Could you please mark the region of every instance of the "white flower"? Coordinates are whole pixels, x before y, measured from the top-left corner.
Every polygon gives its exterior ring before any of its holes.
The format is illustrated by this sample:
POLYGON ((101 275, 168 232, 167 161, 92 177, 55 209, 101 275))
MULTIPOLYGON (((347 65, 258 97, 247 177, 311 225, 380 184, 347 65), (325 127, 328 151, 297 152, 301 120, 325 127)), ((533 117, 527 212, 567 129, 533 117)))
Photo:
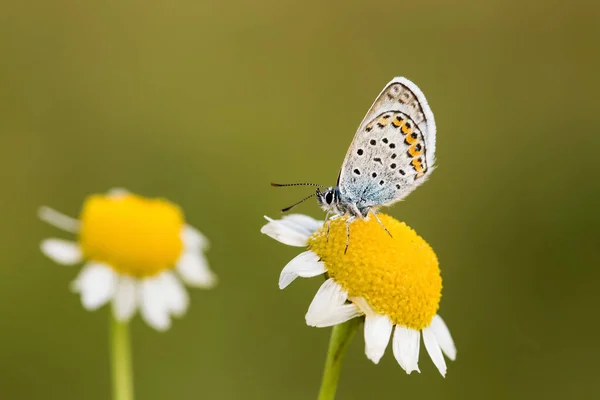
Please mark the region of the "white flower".
POLYGON ((211 288, 216 284, 216 277, 210 269, 203 253, 208 249, 208 241, 200 232, 185 223, 181 210, 173 204, 161 199, 148 199, 118 190, 105 195, 92 195, 85 200, 79 221, 47 207, 40 207, 39 218, 56 227, 77 235, 77 242, 54 238, 42 240, 41 251, 60 265, 74 265, 85 261, 85 265, 71 285, 73 291, 80 294, 83 307, 91 312, 111 301, 114 317, 121 322, 129 321, 138 309, 143 319, 152 327, 163 332, 171 326, 171 316, 183 316, 189 305, 188 294, 181 281, 192 287, 211 288))
POLYGON ((375 363, 379 363, 391 338, 393 354, 400 366, 408 373, 419 370, 418 363, 421 333, 429 356, 442 375, 446 375, 446 365, 442 352, 453 361, 456 356, 456 348, 447 326, 437 313, 441 292, 441 280, 436 256, 430 246, 409 227, 384 214, 377 214, 391 234, 391 238, 375 219, 354 221, 350 225, 349 247, 346 254, 346 218, 333 219, 326 225, 307 216, 295 214, 276 220, 264 217, 269 221, 260 231, 286 245, 309 248, 290 261, 282 270, 278 285, 282 290, 298 277, 312 277, 326 274, 327 278, 314 297, 306 315, 306 321, 309 326, 326 327, 342 323, 356 317, 365 317, 364 334, 366 356, 375 363))

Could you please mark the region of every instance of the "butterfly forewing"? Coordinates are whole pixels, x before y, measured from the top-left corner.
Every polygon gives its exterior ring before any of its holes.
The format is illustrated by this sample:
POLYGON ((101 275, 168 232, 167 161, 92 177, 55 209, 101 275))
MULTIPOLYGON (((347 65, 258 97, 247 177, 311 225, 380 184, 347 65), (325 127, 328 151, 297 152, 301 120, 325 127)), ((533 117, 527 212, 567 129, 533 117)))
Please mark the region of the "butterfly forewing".
POLYGON ((341 192, 347 202, 356 203, 359 208, 390 204, 403 198, 426 179, 433 167, 435 147, 435 123, 430 109, 421 91, 411 82, 404 78, 395 78, 382 91, 362 122, 348 151, 340 172, 338 183, 341 192))

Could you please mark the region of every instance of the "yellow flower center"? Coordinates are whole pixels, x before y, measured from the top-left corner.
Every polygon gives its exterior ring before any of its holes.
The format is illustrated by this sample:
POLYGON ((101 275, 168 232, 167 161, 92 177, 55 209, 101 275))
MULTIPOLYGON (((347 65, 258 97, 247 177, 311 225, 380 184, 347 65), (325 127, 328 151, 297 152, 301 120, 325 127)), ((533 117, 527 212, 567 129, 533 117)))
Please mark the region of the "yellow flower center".
POLYGON ((174 266, 183 249, 183 243, 180 237, 184 223, 182 211, 177 206, 162 199, 148 199, 130 194, 115 196, 93 195, 85 200, 80 218, 81 226, 79 237, 80 246, 86 259, 106 263, 120 273, 138 277, 151 276, 174 266))
POLYGON ((349 297, 363 297, 376 313, 388 316, 394 324, 420 330, 429 325, 437 312, 441 296, 442 282, 437 258, 431 247, 407 225, 383 214, 378 214, 379 219, 392 235, 392 238, 372 216, 367 220, 356 220, 350 224, 349 248, 344 255, 347 237, 346 226, 346 218, 339 218, 331 221, 329 234, 327 239, 327 223, 310 237, 308 248, 317 254, 325 264, 329 275, 349 293, 349 297))

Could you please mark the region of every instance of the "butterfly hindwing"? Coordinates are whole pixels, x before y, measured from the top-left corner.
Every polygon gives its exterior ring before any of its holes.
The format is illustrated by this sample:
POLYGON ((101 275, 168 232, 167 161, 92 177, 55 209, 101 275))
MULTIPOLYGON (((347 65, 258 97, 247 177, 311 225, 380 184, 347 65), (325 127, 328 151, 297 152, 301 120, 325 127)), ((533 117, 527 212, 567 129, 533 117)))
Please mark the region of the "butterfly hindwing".
POLYGON ((378 97, 361 123, 347 154, 341 169, 338 184, 345 201, 356 204, 360 208, 390 204, 402 199, 424 181, 433 168, 435 148, 435 121, 423 94, 413 83, 404 78, 395 78, 384 89, 378 97))

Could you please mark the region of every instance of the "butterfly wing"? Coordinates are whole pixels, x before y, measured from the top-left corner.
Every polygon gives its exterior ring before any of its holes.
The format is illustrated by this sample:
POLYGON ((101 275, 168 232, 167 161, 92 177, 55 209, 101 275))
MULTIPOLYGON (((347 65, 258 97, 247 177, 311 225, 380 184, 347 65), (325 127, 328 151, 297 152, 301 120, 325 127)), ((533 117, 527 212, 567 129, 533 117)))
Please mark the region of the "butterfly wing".
POLYGON ((360 125, 347 153, 338 178, 338 185, 344 201, 355 204, 360 208, 391 204, 402 199, 424 181, 433 169, 435 150, 436 128, 433 114, 422 92, 414 83, 403 77, 398 77, 389 82, 377 98, 360 125))

